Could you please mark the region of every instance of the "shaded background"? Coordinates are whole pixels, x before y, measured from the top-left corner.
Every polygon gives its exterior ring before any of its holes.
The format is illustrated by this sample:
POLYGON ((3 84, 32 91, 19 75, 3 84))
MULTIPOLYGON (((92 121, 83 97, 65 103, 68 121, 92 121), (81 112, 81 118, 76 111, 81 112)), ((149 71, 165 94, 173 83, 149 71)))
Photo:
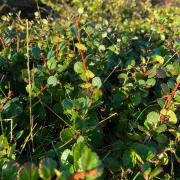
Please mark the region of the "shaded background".
MULTIPOLYGON (((38 10, 38 7, 41 12, 42 17, 43 16, 49 16, 47 15, 59 16, 59 12, 61 12, 65 10, 65 13, 68 13, 68 11, 73 9, 73 8, 78 6, 78 2, 80 4, 85 3, 87 7, 87 4, 92 4, 93 0, 86 1, 82 0, 0 0, 0 15, 6 14, 10 12, 16 13, 21 10, 21 17, 30 19, 34 18, 34 12, 38 10)), ((180 0, 151 0, 150 3, 154 6, 168 6, 179 7, 180 5, 180 0)), ((121 0, 100 0, 102 1, 100 2, 114 4, 112 3, 123 4, 125 1, 125 4, 135 2, 132 0, 125 0, 127 1, 121 0)), ((137 2, 135 3, 145 2, 144 0, 134 0, 137 2)))

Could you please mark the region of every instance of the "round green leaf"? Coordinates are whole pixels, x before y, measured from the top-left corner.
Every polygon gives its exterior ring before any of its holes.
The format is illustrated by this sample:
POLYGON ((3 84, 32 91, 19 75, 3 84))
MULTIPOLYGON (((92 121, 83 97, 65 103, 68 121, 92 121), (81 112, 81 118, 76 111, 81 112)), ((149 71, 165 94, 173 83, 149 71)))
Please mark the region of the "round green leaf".
POLYGON ((92 84, 93 86, 98 88, 99 89, 102 85, 101 79, 98 77, 94 77, 92 80, 92 84))
POLYGON ((147 116, 147 120, 146 120, 149 124, 154 125, 155 125, 159 122, 160 116, 158 113, 153 111, 154 112, 150 112, 147 116))
POLYGON ((80 14, 83 14, 84 10, 84 8, 80 7, 78 10, 79 15, 80 14))
POLYGON ((55 174, 55 171, 54 171, 57 165, 57 163, 53 160, 50 158, 46 158, 42 160, 41 160, 39 164, 39 173, 40 177, 44 180, 51 180, 55 174))
POLYGON ((71 168, 73 171, 73 166, 72 162, 73 156, 72 158, 73 155, 71 150, 67 149, 65 149, 62 153, 61 158, 60 156, 61 164, 62 164, 67 167, 69 167, 69 171, 71 172, 71 168))
POLYGON ((161 134, 157 136, 156 139, 158 143, 162 144, 166 144, 168 141, 168 139, 166 135, 162 134, 161 134))
POLYGON ((168 117, 169 115, 169 123, 172 124, 176 124, 177 122, 177 117, 175 113, 171 110, 168 110, 167 115, 168 117))
POLYGON ((76 62, 74 65, 74 71, 79 74, 79 73, 83 73, 84 71, 84 67, 82 62, 76 62))
POLYGON ((167 126, 164 124, 161 125, 156 128, 156 132, 161 133, 161 132, 165 132, 167 130, 167 126))
POLYGON ((47 81, 48 84, 54 86, 56 86, 58 82, 57 78, 54 76, 50 76, 47 81))
POLYGON ((11 161, 9 162, 3 166, 2 171, 2 177, 0 177, 4 180, 11 180, 16 179, 18 170, 19 170, 19 164, 14 161, 11 161))
POLYGON ((38 59, 40 56, 40 49, 38 47, 34 47, 33 49, 32 47, 32 54, 35 59, 38 59))
POLYGON ((100 50, 98 51, 105 51, 106 49, 104 45, 100 45, 98 49, 100 50))
POLYGON ((156 79, 152 78, 151 78, 147 80, 146 83, 147 86, 151 87, 155 86, 156 82, 156 79))
POLYGON ((170 93, 170 90, 167 84, 163 83, 162 82, 161 87, 163 94, 167 95, 168 94, 170 93))
POLYGON ((72 129, 68 128, 64 129, 63 129, 60 134, 60 137, 62 142, 66 142, 70 140, 72 138, 74 138, 72 137, 76 134, 75 133, 72 129))
POLYGON ((72 109, 73 107, 73 101, 70 99, 66 99, 68 98, 64 99, 63 103, 63 107, 66 109, 72 109))

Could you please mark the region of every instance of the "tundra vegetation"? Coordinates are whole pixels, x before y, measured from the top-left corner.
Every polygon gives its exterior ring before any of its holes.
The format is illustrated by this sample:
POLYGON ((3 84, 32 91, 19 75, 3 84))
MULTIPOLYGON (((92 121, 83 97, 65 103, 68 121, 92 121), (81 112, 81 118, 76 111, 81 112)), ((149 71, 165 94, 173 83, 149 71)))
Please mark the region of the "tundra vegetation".
POLYGON ((155 179, 168 180, 180 178, 180 87, 180 8, 171 2, 172 6, 156 5, 155 1, 121 0, 43 0, 26 2, 28 1, 3 1, 1 8, 0 31, 0 180, 36 180, 40 179, 47 180, 55 179, 60 180, 76 180, 80 179, 93 180, 103 179, 148 180, 155 179))

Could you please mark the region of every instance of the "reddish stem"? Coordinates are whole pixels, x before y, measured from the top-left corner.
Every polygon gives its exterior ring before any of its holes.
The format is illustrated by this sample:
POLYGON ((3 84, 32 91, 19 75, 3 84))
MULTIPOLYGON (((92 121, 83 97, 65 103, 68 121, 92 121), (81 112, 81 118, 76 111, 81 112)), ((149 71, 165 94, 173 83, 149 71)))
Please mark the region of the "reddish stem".
POLYGON ((41 89, 37 94, 36 92, 35 97, 38 97, 48 86, 48 84, 46 84, 46 85, 41 87, 41 89))
MULTIPOLYGON (((78 33, 77 38, 79 45, 81 42, 81 31, 79 23, 80 24, 81 15, 79 15, 77 21, 76 19, 76 24, 78 29, 78 33)), ((84 52, 83 50, 80 50, 81 57, 83 62, 83 65, 86 73, 87 70, 87 66, 85 57, 84 52)), ((89 78, 87 74, 86 75, 86 82, 89 83, 89 78)))
POLYGON ((165 108, 166 107, 167 110, 170 106, 171 104, 171 102, 174 96, 180 85, 180 81, 178 82, 177 83, 175 87, 172 91, 170 95, 167 96, 166 104, 165 108))
POLYGON ((5 47, 6 49, 6 46, 4 42, 4 39, 0 37, 0 41, 2 44, 4 49, 5 47))

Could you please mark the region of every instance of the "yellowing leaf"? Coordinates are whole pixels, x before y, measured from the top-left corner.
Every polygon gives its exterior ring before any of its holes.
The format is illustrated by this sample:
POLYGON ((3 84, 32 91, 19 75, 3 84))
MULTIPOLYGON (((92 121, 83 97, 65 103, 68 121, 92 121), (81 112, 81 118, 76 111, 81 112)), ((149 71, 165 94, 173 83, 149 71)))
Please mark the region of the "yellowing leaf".
POLYGON ((161 64, 165 63, 164 62, 164 58, 162 56, 158 55, 155 55, 151 58, 153 58, 153 61, 159 62, 161 64))
POLYGON ((169 123, 172 124, 176 124, 177 122, 177 117, 175 113, 171 110, 168 110, 167 115, 168 117, 169 115, 169 123))
POLYGON ((167 109, 162 109, 160 112, 160 114, 166 116, 168 111, 167 109))
POLYGON ((91 87, 91 83, 84 83, 80 85, 82 86, 81 87, 85 89, 87 89, 91 87))
POLYGON ((93 78, 95 76, 93 72, 89 70, 86 70, 86 74, 89 78, 93 78))
POLYGON ((75 46, 80 50, 86 51, 87 49, 85 45, 84 44, 76 43, 75 46))
POLYGON ((113 52, 115 52, 116 49, 115 46, 111 45, 113 46, 110 46, 107 48, 113 52))
POLYGON ((176 115, 172 110, 162 109, 160 112, 160 114, 168 117, 169 119, 169 123, 172 124, 176 124, 177 122, 177 116, 176 115))

